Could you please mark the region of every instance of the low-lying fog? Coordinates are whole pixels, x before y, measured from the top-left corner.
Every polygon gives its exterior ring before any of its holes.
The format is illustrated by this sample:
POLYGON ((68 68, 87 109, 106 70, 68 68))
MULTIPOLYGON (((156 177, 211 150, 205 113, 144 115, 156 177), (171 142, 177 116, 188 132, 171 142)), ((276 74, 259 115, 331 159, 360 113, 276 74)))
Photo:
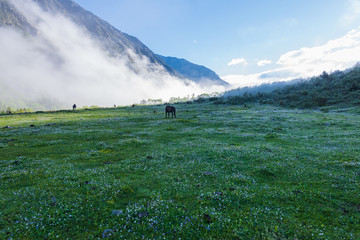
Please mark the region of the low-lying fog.
POLYGON ((194 94, 209 93, 215 91, 223 91, 222 87, 212 87, 208 88, 181 80, 168 74, 159 66, 148 71, 150 62, 144 57, 137 56, 129 50, 129 54, 135 63, 136 72, 128 68, 129 60, 128 56, 120 57, 112 57, 99 42, 91 38, 90 34, 65 17, 59 14, 53 15, 42 10, 36 5, 30 1, 23 1, 13 0, 12 2, 16 7, 38 31, 36 36, 30 36, 9 28, 0 28, 0 90, 0 102, 4 106, 8 102, 15 102, 21 107, 33 102, 46 102, 53 101, 51 107, 58 103, 58 107, 70 107, 75 103, 79 106, 89 106, 94 105, 101 106, 126 105, 139 102, 143 99, 162 99, 166 101, 172 97, 182 97, 194 94))

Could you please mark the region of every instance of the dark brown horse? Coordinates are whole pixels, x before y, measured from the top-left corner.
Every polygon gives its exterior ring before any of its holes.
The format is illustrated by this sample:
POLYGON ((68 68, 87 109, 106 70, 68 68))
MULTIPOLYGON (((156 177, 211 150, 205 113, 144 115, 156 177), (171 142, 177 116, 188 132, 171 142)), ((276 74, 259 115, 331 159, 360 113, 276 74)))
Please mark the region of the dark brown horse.
POLYGON ((173 115, 171 116, 176 118, 176 111, 175 107, 169 105, 165 107, 165 110, 166 118, 169 117, 170 117, 170 113, 173 115))

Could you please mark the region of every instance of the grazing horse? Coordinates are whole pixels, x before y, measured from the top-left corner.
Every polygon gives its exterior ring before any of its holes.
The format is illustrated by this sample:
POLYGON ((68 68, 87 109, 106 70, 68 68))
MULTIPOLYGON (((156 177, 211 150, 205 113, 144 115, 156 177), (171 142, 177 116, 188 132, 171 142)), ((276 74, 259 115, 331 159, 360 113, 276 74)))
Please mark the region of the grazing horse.
POLYGON ((169 105, 165 107, 166 118, 169 117, 170 117, 170 112, 171 114, 173 115, 171 116, 176 118, 176 111, 175 107, 171 106, 170 107, 169 105))

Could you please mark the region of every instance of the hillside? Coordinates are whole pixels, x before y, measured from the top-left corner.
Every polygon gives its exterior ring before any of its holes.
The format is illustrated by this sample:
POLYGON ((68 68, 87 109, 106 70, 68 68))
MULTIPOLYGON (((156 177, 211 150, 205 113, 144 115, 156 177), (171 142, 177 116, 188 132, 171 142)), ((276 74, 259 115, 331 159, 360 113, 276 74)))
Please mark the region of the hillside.
MULTIPOLYGON (((94 38, 103 45, 104 49, 114 56, 128 56, 130 65, 137 61, 129 55, 129 51, 131 51, 138 56, 144 56, 148 58, 150 62, 163 67, 171 74, 176 74, 174 70, 168 66, 160 59, 147 47, 135 37, 129 35, 120 31, 105 21, 79 6, 78 4, 71 0, 32 0, 36 3, 46 12, 60 14, 70 19, 79 26, 86 29, 91 35, 94 38)), ((15 29, 18 29, 27 34, 34 35, 38 33, 36 22, 29 22, 29 20, 11 4, 11 0, 1 0, 0 4, 1 4, 0 26, 9 26, 15 29)))
POLYGON ((360 239, 359 210, 360 194, 359 179, 360 133, 359 128, 360 118, 358 114, 287 109, 265 105, 219 107, 213 104, 177 104, 177 118, 165 119, 164 106, 154 106, 50 112, 26 114, 0 115, 0 199, 0 239, 99 239, 111 236, 115 239, 337 239, 360 239))
MULTIPOLYGON (((297 81, 291 84, 285 83, 285 86, 282 86, 274 90, 271 84, 267 86, 252 88, 259 91, 255 92, 250 88, 249 91, 238 92, 242 94, 237 96, 234 95, 221 98, 218 103, 240 104, 254 102, 299 108, 322 107, 341 104, 346 105, 360 105, 360 68, 356 66, 354 68, 344 71, 336 71, 330 74, 323 72, 320 76, 314 77, 308 80, 297 81), (270 88, 272 91, 265 91, 270 88)), ((274 84, 274 86, 278 86, 280 84, 274 84)))
POLYGON ((209 85, 222 85, 226 86, 229 85, 226 81, 222 80, 215 72, 210 69, 200 65, 195 64, 190 62, 185 59, 181 59, 174 57, 167 57, 159 55, 156 55, 160 58, 167 64, 176 71, 186 78, 196 82, 200 84, 209 85))
POLYGON ((13 5, 8 2, 8 0, 0 0, 0 26, 12 27, 13 28, 21 30, 22 32, 29 33, 32 35, 36 35, 36 29, 31 26, 28 22, 25 17, 20 14, 19 13, 13 5))
POLYGON ((186 78, 171 67, 155 54, 137 38, 122 32, 105 21, 86 10, 73 1, 69 0, 38 0, 30 1, 8 0, 0 0, 0 57, 0 111, 4 111, 9 107, 13 109, 51 110, 71 107, 75 103, 81 106, 100 106, 129 105, 145 99, 162 99, 166 101, 172 97, 182 97, 206 92, 219 82, 211 81, 198 83, 198 79, 186 78))

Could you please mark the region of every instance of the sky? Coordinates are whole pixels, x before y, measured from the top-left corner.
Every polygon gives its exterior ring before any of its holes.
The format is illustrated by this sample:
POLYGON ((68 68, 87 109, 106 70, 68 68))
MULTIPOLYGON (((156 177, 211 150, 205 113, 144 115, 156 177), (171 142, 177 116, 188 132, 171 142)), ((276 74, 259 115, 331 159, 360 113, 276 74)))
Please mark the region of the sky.
MULTIPOLYGON (((228 81, 241 81, 243 77, 254 80, 260 76, 279 75, 281 80, 285 77, 302 77, 319 73, 319 69, 304 73, 306 66, 300 66, 303 70, 291 69, 286 63, 286 58, 290 58, 289 54, 307 48, 311 49, 326 46, 331 41, 335 41, 345 37, 353 31, 360 32, 360 0, 256 0, 252 1, 238 0, 97 0, 75 0, 78 4, 102 18, 120 30, 136 37, 156 53, 163 55, 184 58, 190 61, 210 68, 228 81)), ((347 67, 357 62, 352 59, 342 65, 331 63, 318 65, 328 71, 334 71, 338 68, 347 67)), ((355 45, 359 47, 357 38, 355 45)), ((329 51, 327 48, 319 51, 329 51)), ((296 63, 296 59, 291 60, 296 63)))

